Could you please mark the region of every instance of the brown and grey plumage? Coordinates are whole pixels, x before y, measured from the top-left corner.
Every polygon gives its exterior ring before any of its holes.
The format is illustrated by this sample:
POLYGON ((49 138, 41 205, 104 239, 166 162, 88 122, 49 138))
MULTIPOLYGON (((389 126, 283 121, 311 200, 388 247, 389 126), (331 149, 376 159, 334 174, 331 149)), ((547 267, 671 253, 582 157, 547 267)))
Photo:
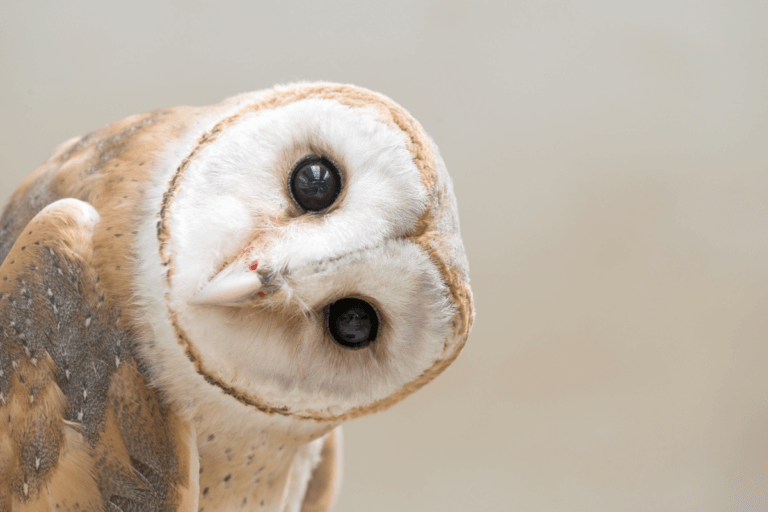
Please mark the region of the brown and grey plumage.
POLYGON ((101 285, 98 270, 93 264, 92 222, 77 202, 64 200, 54 203, 33 218, 8 253, 1 268, 0 301, 2 336, 0 340, 0 438, 0 510, 94 510, 186 510, 191 506, 197 493, 197 450, 190 426, 180 420, 149 385, 134 357, 131 336, 123 326, 122 311, 101 285))
POLYGON ((434 145, 411 115, 387 98, 357 87, 329 84, 299 84, 235 97, 212 107, 180 107, 132 117, 63 144, 13 195, 0 223, 0 510, 237 510, 324 511, 332 508, 340 480, 340 422, 389 407, 434 378, 455 359, 467 338, 474 313, 451 183, 434 145), (306 209, 288 183, 308 156, 337 172, 339 191, 328 208, 306 209), (329 325, 329 307, 350 300, 379 317, 365 344, 348 344, 329 325))

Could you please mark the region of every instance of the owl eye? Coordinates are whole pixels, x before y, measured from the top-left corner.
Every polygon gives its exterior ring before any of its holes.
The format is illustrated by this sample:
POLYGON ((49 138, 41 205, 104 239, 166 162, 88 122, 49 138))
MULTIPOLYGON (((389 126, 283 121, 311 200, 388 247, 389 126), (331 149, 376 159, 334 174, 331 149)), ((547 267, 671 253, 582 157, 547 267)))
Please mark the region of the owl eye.
POLYGON ((379 319, 375 310, 368 302, 353 298, 345 298, 337 301, 328 306, 327 316, 328 328, 335 341, 346 348, 357 349, 365 347, 375 341, 378 333, 379 319))
POLYGON ((326 157, 311 157, 301 161, 295 168, 290 179, 290 189, 295 202, 304 210, 310 212, 318 212, 324 210, 333 204, 341 190, 341 176, 335 165, 326 157))

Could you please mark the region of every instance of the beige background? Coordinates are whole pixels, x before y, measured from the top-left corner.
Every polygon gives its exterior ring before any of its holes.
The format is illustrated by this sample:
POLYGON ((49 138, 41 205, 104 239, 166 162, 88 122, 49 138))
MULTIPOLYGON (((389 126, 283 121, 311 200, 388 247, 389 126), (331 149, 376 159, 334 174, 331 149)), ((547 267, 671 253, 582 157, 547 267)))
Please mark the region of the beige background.
POLYGON ((353 83, 381 91, 407 107, 438 141, 455 182, 478 312, 475 328, 463 356, 442 377, 394 409, 346 426, 346 477, 337 511, 556 511, 689 511, 768 510, 768 98, 768 2, 725 1, 435 2, 164 2, 8 2, 0 5, 0 199, 4 202, 23 177, 41 163, 58 142, 134 113, 181 104, 209 104, 235 93, 299 79, 322 79, 353 83))

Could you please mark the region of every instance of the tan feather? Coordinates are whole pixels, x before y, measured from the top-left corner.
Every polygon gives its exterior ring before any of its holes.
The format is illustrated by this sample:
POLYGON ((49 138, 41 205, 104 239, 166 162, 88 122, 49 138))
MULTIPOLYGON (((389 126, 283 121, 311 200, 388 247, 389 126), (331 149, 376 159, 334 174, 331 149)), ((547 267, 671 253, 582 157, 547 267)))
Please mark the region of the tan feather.
POLYGON ((10 511, 103 510, 130 502, 148 510, 194 510, 196 503, 196 475, 192 475, 190 458, 197 455, 189 425, 179 420, 173 411, 158 398, 136 366, 126 332, 121 329, 120 311, 99 284, 100 279, 92 264, 92 224, 77 201, 57 202, 36 215, 18 238, 0 268, 0 325, 3 335, 0 345, 0 415, 8 420, 0 422, 0 494, 2 507, 10 511))
POLYGON ((313 472, 305 496, 301 512, 328 512, 332 510, 339 490, 342 476, 342 447, 341 428, 336 428, 327 435, 321 453, 321 461, 313 472))

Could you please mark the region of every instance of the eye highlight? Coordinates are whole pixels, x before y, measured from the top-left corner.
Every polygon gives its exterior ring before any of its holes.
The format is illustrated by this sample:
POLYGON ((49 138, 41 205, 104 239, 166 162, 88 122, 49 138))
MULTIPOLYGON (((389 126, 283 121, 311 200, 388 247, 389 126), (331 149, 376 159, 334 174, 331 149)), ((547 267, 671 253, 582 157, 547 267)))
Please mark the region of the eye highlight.
POLYGON ((341 175, 335 165, 326 157, 313 156, 301 160, 295 167, 291 175, 289 184, 291 193, 294 200, 301 209, 307 212, 319 212, 325 210, 333 204, 341 191, 342 185, 341 175))
POLYGON ((359 349, 369 345, 376 340, 379 329, 379 318, 373 306, 365 301, 353 298, 343 298, 327 306, 327 324, 329 331, 336 342, 346 348, 359 349))

